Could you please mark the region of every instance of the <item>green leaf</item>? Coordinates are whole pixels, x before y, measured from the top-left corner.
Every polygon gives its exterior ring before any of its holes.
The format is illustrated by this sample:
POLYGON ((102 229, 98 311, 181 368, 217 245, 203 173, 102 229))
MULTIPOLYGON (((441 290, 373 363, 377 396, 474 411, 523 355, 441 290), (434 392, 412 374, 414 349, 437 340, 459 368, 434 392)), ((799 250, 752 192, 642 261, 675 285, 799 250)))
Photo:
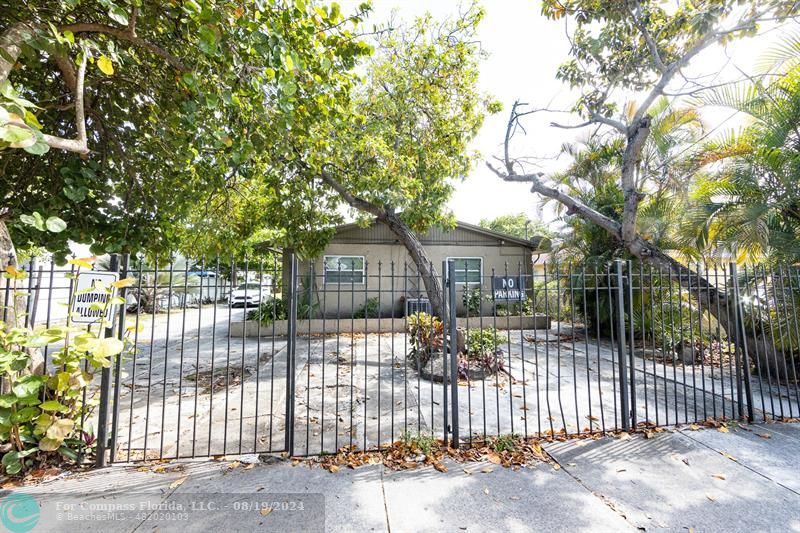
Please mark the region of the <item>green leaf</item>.
POLYGON ((128 15, 126 11, 118 5, 111 3, 109 7, 108 16, 113 20, 119 24, 123 26, 128 26, 128 15))
POLYGON ((65 230, 67 226, 65 222, 60 218, 56 216, 50 216, 46 221, 46 226, 49 231, 55 233, 59 233, 65 230))
POLYGON ((19 461, 19 453, 16 451, 9 451, 3 456, 0 462, 3 466, 8 467, 9 465, 19 461))
POLYGON ((78 453, 71 449, 66 446, 61 446, 57 451, 63 456, 68 459, 74 461, 78 461, 79 457, 78 453))
POLYGON ((39 405, 39 408, 45 411, 60 412, 65 412, 69 411, 69 408, 61 403, 55 400, 49 400, 39 405))
POLYGON ((32 226, 41 232, 46 230, 45 222, 42 216, 37 212, 35 212, 31 215, 24 214, 19 217, 21 222, 28 225, 32 226))
POLYGON ((37 140, 35 144, 29 146, 25 146, 23 149, 27 152, 33 155, 42 155, 46 153, 50 150, 50 146, 46 142, 37 140))
POLYGON ((20 423, 29 421, 39 416, 40 412, 38 408, 33 406, 29 406, 22 409, 12 414, 11 419, 12 423, 20 423))
POLYGON ((0 395, 0 408, 9 408, 14 405, 17 401, 17 396, 9 393, 10 394, 4 394, 0 395))
POLYGON ((12 125, 6 125, 1 127, 0 128, 0 140, 12 144, 16 144, 26 142, 33 138, 34 135, 32 131, 24 127, 12 125))
POLYGON ((19 397, 26 397, 37 393, 47 378, 44 376, 29 375, 21 378, 13 385, 12 390, 15 395, 19 397))

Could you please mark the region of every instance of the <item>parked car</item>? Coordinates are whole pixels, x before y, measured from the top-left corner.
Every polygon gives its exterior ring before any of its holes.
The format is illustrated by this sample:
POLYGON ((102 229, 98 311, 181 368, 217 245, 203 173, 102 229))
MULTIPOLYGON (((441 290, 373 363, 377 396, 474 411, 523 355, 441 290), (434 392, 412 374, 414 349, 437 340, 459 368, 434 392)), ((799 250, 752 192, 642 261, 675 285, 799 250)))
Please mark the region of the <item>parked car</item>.
POLYGON ((230 293, 228 301, 230 307, 256 307, 267 300, 271 294, 270 287, 256 283, 250 282, 241 284, 230 293))

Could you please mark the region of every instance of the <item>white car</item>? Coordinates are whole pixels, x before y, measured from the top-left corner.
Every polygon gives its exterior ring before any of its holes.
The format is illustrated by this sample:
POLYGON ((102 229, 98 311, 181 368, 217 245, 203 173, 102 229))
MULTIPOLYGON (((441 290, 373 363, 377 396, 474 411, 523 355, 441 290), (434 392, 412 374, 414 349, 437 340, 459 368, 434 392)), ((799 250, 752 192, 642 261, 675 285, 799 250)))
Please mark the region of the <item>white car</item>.
POLYGON ((269 286, 259 285, 261 284, 252 282, 241 284, 230 293, 228 301, 230 307, 256 307, 267 300, 271 293, 269 286))

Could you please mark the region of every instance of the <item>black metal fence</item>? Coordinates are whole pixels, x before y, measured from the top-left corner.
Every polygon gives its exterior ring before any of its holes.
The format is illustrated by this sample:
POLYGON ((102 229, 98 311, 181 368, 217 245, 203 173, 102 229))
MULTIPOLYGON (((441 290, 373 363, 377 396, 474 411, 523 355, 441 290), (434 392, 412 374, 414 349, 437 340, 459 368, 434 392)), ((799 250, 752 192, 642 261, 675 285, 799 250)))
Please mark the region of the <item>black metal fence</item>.
MULTIPOLYGON (((800 359, 800 273, 796 267, 749 267, 696 265, 676 270, 623 261, 600 265, 512 265, 499 272, 458 272, 455 262, 439 266, 446 308, 441 317, 430 316, 421 271, 413 264, 368 264, 319 267, 291 260, 149 262, 127 257, 102 266, 134 281, 119 294, 125 299, 108 333, 128 339, 126 350, 102 376, 86 387, 84 427, 96 427, 100 462, 275 452, 306 456, 349 448, 372 449, 403 438, 433 436, 464 446, 506 433, 532 437, 586 434, 727 419, 773 420, 800 417, 800 387, 796 378, 800 359)), ((74 291, 74 269, 30 264, 26 305, 26 326, 50 327, 66 320, 74 291)))

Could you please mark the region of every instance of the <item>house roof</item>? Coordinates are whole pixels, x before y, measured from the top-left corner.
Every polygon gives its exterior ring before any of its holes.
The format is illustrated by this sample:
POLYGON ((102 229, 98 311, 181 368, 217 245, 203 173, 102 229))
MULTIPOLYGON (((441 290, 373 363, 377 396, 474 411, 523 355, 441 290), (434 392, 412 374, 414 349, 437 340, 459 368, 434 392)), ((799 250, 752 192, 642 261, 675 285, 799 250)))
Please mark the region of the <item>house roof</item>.
MULTIPOLYGON (((528 240, 489 229, 462 221, 456 221, 456 228, 488 238, 496 240, 506 244, 515 245, 528 248, 532 251, 546 251, 540 248, 546 244, 549 240, 542 236, 535 235, 528 240)), ((336 233, 339 234, 352 229, 361 228, 358 223, 348 223, 336 227, 336 233)), ((371 226, 378 224, 373 220, 371 226)))

